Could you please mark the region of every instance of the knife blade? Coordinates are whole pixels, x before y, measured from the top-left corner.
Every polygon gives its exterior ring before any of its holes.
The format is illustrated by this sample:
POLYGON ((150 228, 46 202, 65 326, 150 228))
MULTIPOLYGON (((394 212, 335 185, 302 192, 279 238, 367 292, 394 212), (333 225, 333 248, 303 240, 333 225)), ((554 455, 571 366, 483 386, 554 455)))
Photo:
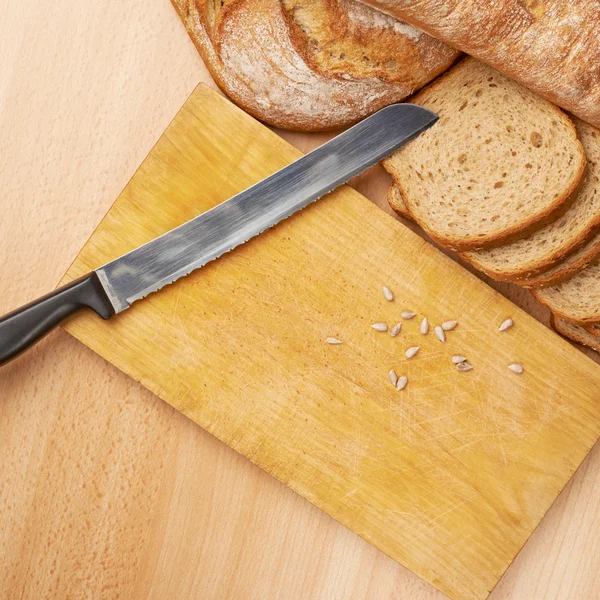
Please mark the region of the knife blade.
POLYGON ((286 167, 206 212, 61 288, 0 318, 0 365, 4 364, 32 345, 69 315, 84 307, 90 308, 106 319, 126 309, 134 302, 186 275, 250 239, 311 203, 389 155, 433 125, 439 119, 434 113, 415 104, 395 104, 382 109, 286 167))

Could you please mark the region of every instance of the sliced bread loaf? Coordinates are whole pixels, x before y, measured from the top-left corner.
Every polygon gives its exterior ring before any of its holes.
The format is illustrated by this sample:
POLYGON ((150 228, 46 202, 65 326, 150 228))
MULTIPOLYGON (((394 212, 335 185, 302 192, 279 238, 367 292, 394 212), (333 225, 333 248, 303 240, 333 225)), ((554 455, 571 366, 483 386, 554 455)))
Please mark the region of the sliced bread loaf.
POLYGON ((578 326, 559 318, 551 317, 551 326, 559 333, 564 336, 582 345, 589 347, 598 352, 600 352, 600 339, 591 333, 584 327, 578 326))
POLYGON ((568 207, 568 200, 578 185, 585 169, 585 155, 573 124, 560 109, 475 59, 467 58, 414 97, 412 101, 436 112, 441 118, 435 126, 386 160, 383 164, 399 185, 404 202, 417 223, 438 243, 456 250, 468 250, 493 247, 527 236, 560 216, 568 207))
POLYGON ((598 257, 590 265, 580 272, 562 283, 555 286, 533 289, 534 295, 539 301, 548 306, 555 315, 574 324, 585 326, 600 323, 600 257, 598 257))
POLYGON ((566 212, 554 222, 524 238, 499 247, 484 250, 463 252, 462 258, 493 278, 502 281, 512 281, 537 275, 545 272, 558 264, 566 257, 583 247, 594 235, 600 226, 600 131, 575 117, 574 122, 588 161, 587 171, 579 187, 574 193, 574 200, 566 212))
MULTIPOLYGON (((584 269, 600 255, 600 232, 595 234, 579 249, 565 258, 555 266, 539 274, 513 280, 512 283, 528 288, 533 288, 553 286, 566 280, 584 269)), ((399 188, 394 182, 390 186, 388 193, 388 201, 392 209, 406 219, 414 221, 403 200, 399 188)))

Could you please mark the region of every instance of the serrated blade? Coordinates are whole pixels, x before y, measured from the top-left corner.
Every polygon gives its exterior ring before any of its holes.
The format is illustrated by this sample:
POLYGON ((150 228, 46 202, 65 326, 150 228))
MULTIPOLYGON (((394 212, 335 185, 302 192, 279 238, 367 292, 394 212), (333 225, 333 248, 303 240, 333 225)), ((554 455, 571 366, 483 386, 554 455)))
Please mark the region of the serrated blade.
POLYGON ((337 187, 389 155, 435 123, 438 116, 415 104, 397 104, 384 108, 281 170, 206 212, 140 247, 95 270, 116 313, 123 311, 136 301, 186 275, 264 231, 337 187))

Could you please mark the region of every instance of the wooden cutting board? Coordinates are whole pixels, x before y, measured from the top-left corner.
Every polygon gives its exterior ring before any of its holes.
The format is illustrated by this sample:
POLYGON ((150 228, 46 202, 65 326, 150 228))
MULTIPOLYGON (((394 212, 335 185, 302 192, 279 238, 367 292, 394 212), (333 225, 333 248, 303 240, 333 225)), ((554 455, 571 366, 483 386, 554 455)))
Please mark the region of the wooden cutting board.
MULTIPOLYGON (((243 246, 104 323, 93 314, 80 315, 65 326, 69 332, 187 416, 387 554, 455 599, 485 599, 600 435, 600 369, 592 361, 350 188, 342 188, 243 246), (419 334, 419 322, 425 315, 433 325, 455 318, 460 323, 443 344, 432 334, 419 334), (397 323, 406 308, 418 313, 395 338, 371 329, 372 322, 397 323), (391 368, 410 378, 406 390, 397 393, 386 375, 391 368), (459 374, 449 358, 464 353, 475 369, 459 374), (516 327, 499 334, 497 326, 510 315, 516 327), (403 356, 406 348, 418 345, 422 350, 410 361, 403 356), (506 367, 515 361, 524 365, 525 373, 517 376, 506 367), (383 284, 395 291, 393 303, 382 298, 383 284), (343 345, 327 345, 328 335, 342 339, 343 345)), ((64 281, 78 276, 201 213, 300 156, 297 150, 207 87, 199 85, 153 149, 70 268, 64 281)))

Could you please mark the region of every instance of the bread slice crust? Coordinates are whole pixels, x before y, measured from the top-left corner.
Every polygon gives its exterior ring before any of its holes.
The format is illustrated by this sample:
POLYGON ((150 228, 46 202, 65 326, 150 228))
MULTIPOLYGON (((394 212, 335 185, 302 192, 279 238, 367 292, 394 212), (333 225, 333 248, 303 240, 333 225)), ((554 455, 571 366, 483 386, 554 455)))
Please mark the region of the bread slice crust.
MULTIPOLYGON (((530 275, 521 279, 516 279, 509 282, 526 288, 541 288, 555 285, 567 280, 584 269, 600 255, 600 231, 596 231, 593 236, 578 250, 564 258, 555 266, 536 275, 530 275)), ((398 187, 394 181, 390 186, 388 192, 388 203, 394 211, 404 218, 415 222, 403 201, 398 187)))
POLYGON ((564 215, 552 223, 527 237, 507 245, 489 250, 464 252, 461 257, 496 280, 509 282, 536 276, 545 273, 582 248, 600 232, 600 131, 592 126, 575 117, 573 121, 585 151, 588 161, 586 172, 574 194, 574 200, 564 215))
POLYGON ((553 286, 566 281, 589 266, 600 254, 600 231, 581 248, 574 253, 566 257, 562 262, 548 270, 540 274, 521 279, 514 280, 513 283, 528 288, 541 288, 553 286))
POLYGON ((561 335, 584 346, 588 347, 600 353, 600 338, 595 336, 587 329, 583 327, 575 325, 556 317, 552 314, 551 319, 551 327, 561 335))
POLYGON ((436 111, 441 117, 438 124, 386 160, 383 164, 399 185, 403 201, 414 218, 435 242, 452 249, 462 251, 496 247, 527 236, 555 220, 567 211, 584 173, 586 164, 585 154, 573 124, 561 110, 509 80, 493 69, 471 58, 466 58, 415 96, 411 101, 436 111), (523 211, 523 204, 514 200, 520 181, 516 174, 508 174, 502 157, 497 159, 488 152, 483 154, 486 169, 496 181, 481 183, 473 177, 486 176, 482 168, 468 173, 466 151, 436 168, 434 159, 436 144, 443 145, 451 140, 462 148, 470 145, 481 135, 485 137, 480 149, 491 143, 491 148, 505 151, 512 160, 518 153, 509 146, 514 143, 526 157, 537 156, 531 148, 549 147, 552 161, 543 163, 544 169, 549 169, 559 147, 558 136, 562 143, 568 143, 564 181, 561 188, 553 194, 544 188, 548 174, 541 171, 543 162, 541 158, 523 164, 531 172, 534 197, 529 204, 536 204, 523 211), (502 98, 512 112, 517 111, 523 101, 530 102, 540 122, 544 120, 551 129, 547 132, 532 131, 529 139, 508 120, 501 144, 495 140, 500 130, 491 113, 502 98), (473 198, 481 198, 481 189, 491 190, 501 202, 522 210, 516 218, 508 208, 505 215, 497 214, 489 216, 484 208, 494 203, 489 195, 484 197, 481 206, 474 206, 473 198), (478 210, 484 211, 476 227, 461 224, 478 210), (441 210, 437 221, 433 224, 431 215, 439 202, 451 207, 441 210), (476 133, 461 124, 461 128, 455 127, 463 108, 466 122, 476 133), (465 97, 464 87, 475 82, 479 86, 469 97, 465 97), (481 84, 492 88, 503 86, 500 90, 485 90, 481 84), (456 190, 464 186, 467 194, 456 190), (475 113, 480 102, 485 104, 475 113), (470 193, 471 185, 478 187, 470 193))
POLYGON ((600 323, 600 256, 584 269, 569 279, 555 286, 534 289, 533 293, 537 300, 548 307, 556 316, 570 323, 584 327, 600 323))
POLYGON ((388 203, 393 210, 402 217, 407 220, 414 222, 414 219, 410 213, 404 202, 399 188, 395 182, 389 185, 387 197, 388 203))
POLYGON ((585 328, 586 332, 593 336, 593 337, 597 338, 597 343, 599 347, 600 345, 600 325, 592 325, 585 328))

